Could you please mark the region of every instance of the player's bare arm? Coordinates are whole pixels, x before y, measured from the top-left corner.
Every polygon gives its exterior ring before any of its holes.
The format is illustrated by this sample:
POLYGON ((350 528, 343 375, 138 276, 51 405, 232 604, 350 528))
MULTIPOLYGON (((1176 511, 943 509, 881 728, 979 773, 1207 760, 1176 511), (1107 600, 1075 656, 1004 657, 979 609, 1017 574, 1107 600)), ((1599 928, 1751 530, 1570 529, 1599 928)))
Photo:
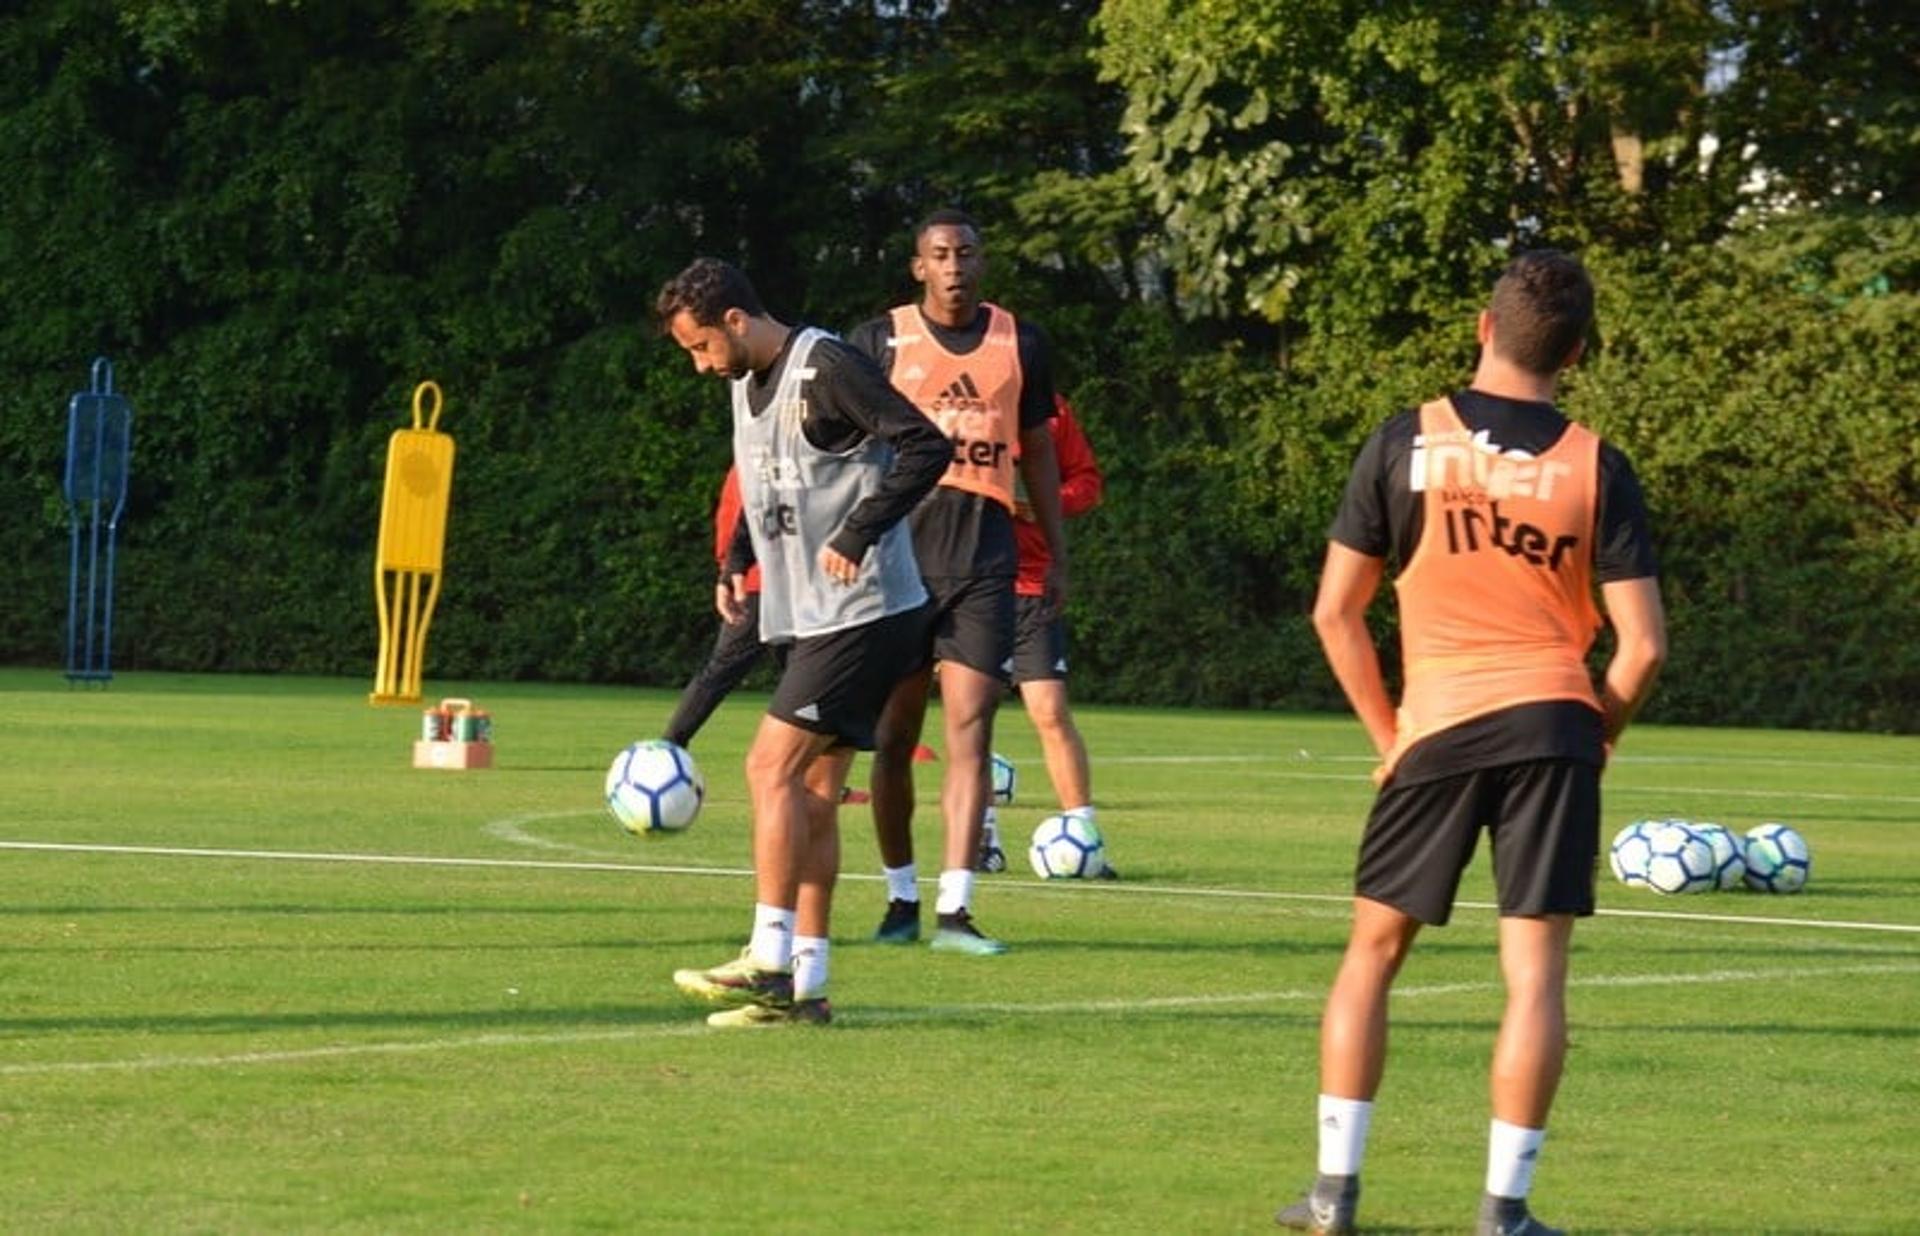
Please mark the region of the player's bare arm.
POLYGON ((1395 716, 1365 616, 1384 575, 1385 561, 1330 540, 1313 614, 1313 623, 1334 674, 1376 748, 1383 757, 1393 748, 1396 734, 1395 716))
POLYGON ((1651 693, 1667 654, 1667 639, 1663 603, 1657 577, 1651 576, 1602 584, 1601 599, 1616 633, 1616 647, 1605 673, 1601 693, 1605 737, 1610 744, 1615 741, 1651 693))

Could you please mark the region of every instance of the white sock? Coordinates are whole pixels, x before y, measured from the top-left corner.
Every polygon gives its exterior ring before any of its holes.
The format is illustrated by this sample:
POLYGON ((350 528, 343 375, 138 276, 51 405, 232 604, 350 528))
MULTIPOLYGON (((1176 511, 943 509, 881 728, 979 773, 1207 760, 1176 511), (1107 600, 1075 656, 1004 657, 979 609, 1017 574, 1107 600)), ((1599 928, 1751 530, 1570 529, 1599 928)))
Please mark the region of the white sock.
POLYGON ((795 937, 793 948, 793 992, 795 1000, 822 997, 826 994, 829 969, 829 940, 825 937, 795 937))
POLYGON ((1318 1170, 1322 1175, 1358 1176, 1363 1161, 1373 1106, 1372 1101, 1350 1099, 1321 1094, 1318 1099, 1319 1154, 1318 1170))
POLYGON ((1091 803, 1064 809, 1062 814, 1080 818, 1090 823, 1096 823, 1096 808, 1091 803))
POLYGON ((997 810, 990 805, 983 810, 983 838, 991 840, 997 843, 998 836, 997 819, 997 810))
POLYGON ((750 956, 763 967, 778 970, 789 969, 793 950, 795 910, 756 902, 755 923, 749 946, 750 956))
POLYGON ((936 913, 942 915, 958 913, 967 909, 970 904, 974 881, 974 872, 969 869, 950 869, 942 871, 939 877, 936 913))
POLYGON ((1527 1128, 1493 1118, 1490 1127, 1486 1191, 1498 1197, 1513 1198, 1526 1198, 1530 1191, 1533 1175, 1545 1134, 1545 1129, 1527 1128))
POLYGON ((901 867, 883 867, 889 898, 895 900, 917 902, 920 897, 917 886, 917 864, 911 862, 901 867))

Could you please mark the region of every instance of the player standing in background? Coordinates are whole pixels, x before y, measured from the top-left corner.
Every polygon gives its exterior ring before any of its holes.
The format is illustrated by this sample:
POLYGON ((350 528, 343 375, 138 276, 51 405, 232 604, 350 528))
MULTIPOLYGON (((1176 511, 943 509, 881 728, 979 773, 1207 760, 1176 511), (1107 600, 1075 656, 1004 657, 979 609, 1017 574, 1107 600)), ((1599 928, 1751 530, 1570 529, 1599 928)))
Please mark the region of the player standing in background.
POLYGON ((929 609, 904 518, 939 480, 951 451, 947 442, 866 358, 823 330, 791 327, 768 314, 745 275, 725 262, 700 258, 666 284, 655 303, 659 322, 700 371, 729 380, 743 518, 715 592, 716 609, 729 624, 744 620, 746 570, 756 560, 761 568, 760 638, 784 649, 782 675, 745 760, 752 805, 756 903, 753 933, 739 958, 707 970, 678 970, 674 983, 689 995, 736 1007, 711 1015, 710 1023, 727 1027, 828 1022, 828 942, 832 895, 839 865, 838 803, 854 750, 872 746, 873 726, 896 680, 923 658, 929 609))
MULTIPOLYGON (((1015 622, 1014 583, 1018 558, 1012 519, 1016 471, 1025 483, 1034 518, 1051 551, 1043 601, 1057 610, 1066 578, 1058 474, 1048 421, 1054 414, 1051 366, 1043 334, 979 297, 985 254, 977 225, 961 211, 934 211, 916 230, 911 272, 924 291, 920 300, 855 328, 848 341, 875 359, 893 382, 948 438, 950 464, 938 487, 911 515, 915 553, 935 606, 929 653, 939 661, 947 762, 940 799, 945 827, 934 949, 983 956, 1003 953, 1007 946, 979 931, 970 912, 985 810, 989 802, 992 723, 1011 671, 1015 622)), ((897 685, 878 726, 869 787, 890 902, 875 939, 904 945, 920 937, 920 907, 911 826, 914 803, 912 757, 924 724, 932 677, 931 661, 897 685)))
POLYGON ((1491 1062, 1492 1117, 1486 1183, 1476 1230, 1483 1236, 1553 1236, 1528 1210, 1527 1197, 1566 1051, 1565 986, 1573 921, 1593 912, 1600 815, 1600 776, 1610 748, 1649 694, 1666 654, 1665 620, 1641 493, 1626 457, 1553 408, 1559 372, 1579 359, 1593 316, 1593 288, 1583 267, 1565 254, 1540 250, 1513 259, 1477 322, 1481 354, 1471 388, 1391 418, 1362 446, 1333 526, 1313 619, 1331 666, 1384 763, 1358 858, 1353 928, 1322 1020, 1318 1176, 1305 1197, 1275 1216, 1283 1226, 1337 1234, 1352 1230, 1371 1107, 1386 1061, 1388 990, 1423 924, 1444 925, 1482 825, 1489 831, 1499 903, 1498 946, 1507 999, 1491 1062), (1396 563, 1405 687, 1396 715, 1364 617, 1391 557, 1396 563), (1591 596, 1597 584, 1617 642, 1597 693, 1585 657, 1602 623, 1591 596))
MULTIPOLYGON (((1064 612, 1045 603, 1045 578, 1050 557, 1046 540, 1033 517, 1022 486, 1016 485, 1014 516, 1019 561, 1016 582, 1016 627, 1012 681, 1038 734, 1048 774, 1063 814, 1080 816, 1097 829, 1086 746, 1072 715, 1067 691, 1068 635, 1064 612)), ((1049 424, 1056 449, 1063 518, 1072 518, 1092 510, 1101 500, 1104 482, 1092 447, 1064 397, 1055 395, 1055 415, 1049 424)), ((998 871, 1006 867, 1006 856, 999 837, 995 810, 988 806, 982 840, 981 870, 998 871)), ((1116 869, 1109 863, 1102 869, 1101 878, 1119 878, 1116 869)))
MULTIPOLYGON (((765 648, 759 634, 760 570, 757 562, 743 574, 740 621, 722 621, 708 659, 685 687, 662 737, 685 748, 724 698, 734 690, 760 660, 765 648)), ((741 506, 737 468, 730 466, 723 482, 714 517, 716 567, 723 570, 738 528, 741 506)))

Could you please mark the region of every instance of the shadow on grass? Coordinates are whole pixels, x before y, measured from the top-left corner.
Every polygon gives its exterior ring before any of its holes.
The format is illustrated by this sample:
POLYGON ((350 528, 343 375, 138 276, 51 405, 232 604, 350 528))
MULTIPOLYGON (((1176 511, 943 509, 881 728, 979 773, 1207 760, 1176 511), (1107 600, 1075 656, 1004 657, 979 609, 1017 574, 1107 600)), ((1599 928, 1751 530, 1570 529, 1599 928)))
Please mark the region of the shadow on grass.
POLYGON ((1055 1019, 1068 1012, 1079 1018, 1136 1021, 1149 1020, 1189 1024, 1247 1025, 1257 1023, 1261 1028, 1286 1027, 1306 1032, 1317 1029, 1321 1020, 1318 1008, 1283 1011, 1254 1007, 1258 1000, 1249 996, 1246 1007, 1145 1006, 1124 1000, 1108 1001, 1095 997, 1083 1000, 1065 999, 1027 1003, 983 1003, 960 1006, 899 1006, 835 1003, 833 1031, 851 1030, 874 1031, 908 1028, 942 1030, 983 1028, 1032 1019, 1055 1019))
POLYGON ((699 1011, 689 1004, 615 1004, 529 1009, 500 1008, 453 1011, 408 1011, 212 1012, 191 1014, 131 1013, 126 1014, 0 1018, 0 1036, 30 1036, 79 1033, 200 1034, 252 1034, 288 1030, 413 1030, 480 1032, 544 1031, 680 1023, 699 1011))
MULTIPOLYGON (((1786 1037, 1881 1040, 1920 1039, 1920 1026, 1897 1024, 1828 1025, 1820 1026, 1772 1022, 1740 1025, 1724 1023, 1682 1025, 1669 1023, 1613 1022, 1600 1023, 1574 1015, 1570 1031, 1570 1047, 1577 1049, 1596 1038, 1676 1036, 1778 1039, 1786 1037)), ((1490 1043, 1500 1027, 1498 1016, 1481 1019, 1453 1019, 1421 1018, 1407 1013, 1396 1013, 1393 1024, 1395 1034, 1432 1031, 1485 1035, 1490 1043)))
POLYGON ((527 916, 630 915, 642 909, 649 915, 700 912, 698 908, 651 904, 642 906, 610 904, 482 904, 454 903, 312 904, 290 903, 216 904, 116 904, 105 903, 13 904, 0 905, 0 916, 66 918, 160 915, 169 916, 276 916, 321 918, 333 916, 419 916, 469 919, 474 917, 527 916))
MULTIPOLYGON (((602 940, 508 942, 479 944, 466 942, 414 943, 329 941, 325 942, 264 942, 248 944, 103 944, 97 941, 60 945, 8 947, 9 956, 84 956, 92 960, 138 956, 269 956, 282 954, 311 959, 335 955, 494 955, 520 953, 532 954, 583 951, 632 952, 638 950, 657 951, 665 947, 658 941, 623 938, 602 940)), ((707 939, 696 946, 715 954, 727 946, 722 940, 707 939)))
POLYGON ((1908 878, 1852 878, 1842 881, 1816 879, 1813 884, 1802 892, 1779 895, 1755 894, 1757 908, 1763 908, 1783 897, 1791 897, 1796 904, 1820 903, 1830 900, 1864 900, 1883 901, 1890 895, 1920 896, 1920 881, 1908 878))
MULTIPOLYGON (((1826 958, 1860 961, 1897 961, 1920 960, 1920 939, 1890 939, 1869 935, 1850 944, 1837 942, 1831 945, 1803 944, 1792 942, 1768 945, 1764 959, 1744 958, 1738 950, 1730 950, 1724 942, 1651 945, 1633 945, 1636 958, 1696 959, 1716 969, 1743 969, 1756 965, 1778 964, 1783 960, 1826 958)), ((1573 976, 1575 982, 1596 976, 1588 967, 1599 959, 1617 956, 1601 945, 1582 951, 1576 937, 1573 976)))
MULTIPOLYGON (((1726 1023, 1679 1025, 1668 1023, 1612 1023, 1598 1024, 1576 1020, 1572 1033, 1574 1040, 1595 1036, 1636 1036, 1677 1035, 1695 1037, 1765 1038, 1804 1037, 1837 1039, 1908 1040, 1920 1039, 1920 1026, 1901 1024, 1828 1025, 1822 1026, 1773 1022, 1734 1025, 1726 1023)), ((1490 1030, 1496 1023, 1489 1022, 1485 1024, 1490 1030)))

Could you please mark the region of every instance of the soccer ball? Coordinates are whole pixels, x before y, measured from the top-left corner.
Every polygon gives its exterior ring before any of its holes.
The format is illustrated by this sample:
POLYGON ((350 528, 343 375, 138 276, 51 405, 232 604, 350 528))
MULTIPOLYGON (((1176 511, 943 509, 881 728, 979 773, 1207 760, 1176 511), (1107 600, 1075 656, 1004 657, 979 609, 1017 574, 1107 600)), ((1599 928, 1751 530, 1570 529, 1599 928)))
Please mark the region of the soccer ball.
POLYGON ((1746 835, 1746 883, 1756 890, 1780 893, 1794 893, 1804 887, 1810 877, 1811 854, 1808 844, 1798 831, 1782 823, 1767 822, 1750 829, 1746 835))
POLYGON ((684 830, 695 820, 704 797, 704 780, 689 752, 665 739, 636 741, 615 756, 605 779, 605 797, 611 813, 624 829, 635 835, 644 836, 684 830))
POLYGON ((1068 814, 1054 814, 1043 819, 1032 834, 1029 857, 1033 870, 1041 879, 1073 879, 1098 877, 1105 867, 1103 840, 1095 823, 1081 816, 1068 814))
POLYGON ((1713 854, 1715 875, 1715 887, 1721 891, 1742 888, 1746 870, 1744 845, 1740 837, 1724 826, 1716 823, 1704 822, 1691 825, 1694 831, 1708 842, 1713 854))
POLYGON ((1654 832, 1664 826, 1667 821, 1655 820, 1639 820, 1628 824, 1617 833, 1610 844, 1609 863, 1614 874, 1619 881, 1630 886, 1646 886, 1648 865, 1651 858, 1650 840, 1654 832))
POLYGON ((1716 871, 1712 844, 1687 825, 1669 822, 1655 831, 1648 840, 1649 858, 1646 873, 1646 885, 1658 893, 1672 895, 1702 892, 1715 887, 1716 871))
POLYGON ((991 753, 990 765, 991 802, 996 805, 1009 805, 1014 801, 1017 773, 1015 765, 1005 757, 997 753, 991 753))

